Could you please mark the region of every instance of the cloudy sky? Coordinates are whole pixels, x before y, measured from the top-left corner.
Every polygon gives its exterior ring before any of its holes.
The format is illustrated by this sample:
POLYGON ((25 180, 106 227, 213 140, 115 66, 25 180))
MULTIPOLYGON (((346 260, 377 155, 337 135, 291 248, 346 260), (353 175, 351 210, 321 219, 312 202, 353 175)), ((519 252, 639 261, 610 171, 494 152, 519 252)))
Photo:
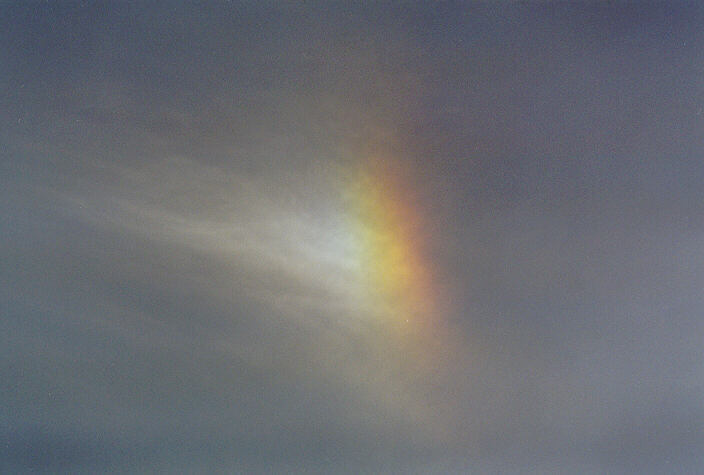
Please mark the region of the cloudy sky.
POLYGON ((704 469, 704 10, 692 4, 537 3, 159 2, 2 2, 0 9, 0 463, 6 472, 515 473, 695 473, 704 469))

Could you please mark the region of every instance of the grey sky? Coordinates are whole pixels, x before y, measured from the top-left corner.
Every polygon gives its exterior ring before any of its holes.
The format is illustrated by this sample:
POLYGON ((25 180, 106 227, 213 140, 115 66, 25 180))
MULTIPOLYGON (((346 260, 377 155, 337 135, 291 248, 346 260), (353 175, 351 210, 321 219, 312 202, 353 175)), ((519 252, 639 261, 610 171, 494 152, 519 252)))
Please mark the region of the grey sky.
POLYGON ((576 4, 357 3, 0 2, 0 446, 0 470, 11 472, 75 472, 570 473, 695 473, 704 470, 704 12, 693 4, 576 4), (418 337, 396 329, 383 319, 419 296, 388 297, 384 309, 364 278, 377 264, 361 257, 349 191, 357 169, 382 156, 403 170, 401 200, 421 216, 425 264, 439 307, 432 328, 418 337))

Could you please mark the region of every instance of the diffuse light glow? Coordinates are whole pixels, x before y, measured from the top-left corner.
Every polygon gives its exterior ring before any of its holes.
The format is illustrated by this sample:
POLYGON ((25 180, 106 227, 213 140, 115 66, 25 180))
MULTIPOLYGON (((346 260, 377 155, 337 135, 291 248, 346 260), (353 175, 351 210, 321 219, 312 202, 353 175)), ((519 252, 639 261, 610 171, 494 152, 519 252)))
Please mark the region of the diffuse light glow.
POLYGON ((413 192, 407 179, 407 172, 396 162, 387 159, 367 160, 354 175, 348 186, 349 203, 354 221, 353 232, 358 243, 361 274, 375 310, 385 321, 406 331, 420 332, 437 318, 436 298, 429 266, 425 256, 426 241, 424 223, 413 192))

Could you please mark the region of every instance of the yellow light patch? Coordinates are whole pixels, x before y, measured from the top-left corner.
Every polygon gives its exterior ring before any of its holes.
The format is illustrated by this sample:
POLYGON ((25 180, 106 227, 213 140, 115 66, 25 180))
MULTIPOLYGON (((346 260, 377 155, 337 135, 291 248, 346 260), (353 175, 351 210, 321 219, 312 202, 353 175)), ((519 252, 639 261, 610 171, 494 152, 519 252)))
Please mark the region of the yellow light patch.
POLYGON ((387 160, 368 161, 361 171, 356 174, 349 186, 349 193, 354 219, 353 231, 359 243, 362 273, 374 304, 384 317, 411 330, 419 330, 434 318, 435 306, 429 269, 424 256, 424 231, 420 213, 415 205, 413 193, 405 180, 401 169, 387 160))

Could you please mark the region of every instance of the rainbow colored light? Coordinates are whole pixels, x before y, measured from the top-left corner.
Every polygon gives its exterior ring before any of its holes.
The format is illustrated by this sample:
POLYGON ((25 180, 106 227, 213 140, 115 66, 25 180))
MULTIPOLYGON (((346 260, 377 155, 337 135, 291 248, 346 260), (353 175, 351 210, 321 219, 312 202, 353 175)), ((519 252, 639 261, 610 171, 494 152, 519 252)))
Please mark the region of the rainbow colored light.
POLYGON ((347 193, 353 219, 354 240, 358 243, 361 275, 368 293, 378 314, 388 323, 412 332, 421 331, 437 317, 436 295, 430 270, 425 254, 426 230, 414 193, 409 184, 407 172, 398 163, 386 159, 367 161, 353 176, 347 188, 347 193))

